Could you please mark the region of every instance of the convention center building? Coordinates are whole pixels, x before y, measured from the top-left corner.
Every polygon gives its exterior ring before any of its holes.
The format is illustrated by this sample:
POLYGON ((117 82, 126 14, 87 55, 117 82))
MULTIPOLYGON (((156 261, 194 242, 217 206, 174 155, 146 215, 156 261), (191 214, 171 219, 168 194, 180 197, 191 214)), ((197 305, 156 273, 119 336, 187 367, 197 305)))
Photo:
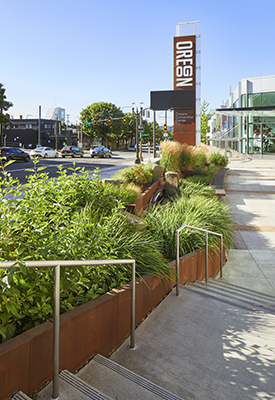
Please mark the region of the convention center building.
POLYGON ((228 150, 232 149, 241 153, 266 155, 264 154, 275 154, 275 75, 242 79, 234 91, 230 91, 229 99, 220 108, 216 110, 216 117, 211 122, 209 144, 228 150))

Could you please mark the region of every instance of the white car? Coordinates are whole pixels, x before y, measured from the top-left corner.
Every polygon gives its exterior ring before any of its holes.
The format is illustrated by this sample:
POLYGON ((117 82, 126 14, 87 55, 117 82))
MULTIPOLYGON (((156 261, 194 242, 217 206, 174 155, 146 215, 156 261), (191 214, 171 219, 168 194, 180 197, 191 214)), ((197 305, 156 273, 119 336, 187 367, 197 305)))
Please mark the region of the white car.
POLYGON ((53 148, 47 147, 38 147, 32 150, 31 149, 30 156, 33 157, 39 157, 46 158, 51 157, 55 158, 58 157, 59 154, 58 151, 54 150, 53 148))

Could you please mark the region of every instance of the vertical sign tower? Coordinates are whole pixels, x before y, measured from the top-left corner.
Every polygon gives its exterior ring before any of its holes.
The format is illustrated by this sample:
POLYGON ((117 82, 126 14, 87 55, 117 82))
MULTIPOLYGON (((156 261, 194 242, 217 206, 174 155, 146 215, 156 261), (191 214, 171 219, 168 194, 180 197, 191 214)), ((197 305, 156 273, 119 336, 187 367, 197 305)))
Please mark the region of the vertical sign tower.
POLYGON ((174 39, 174 90, 183 90, 190 89, 194 90, 195 105, 195 109, 180 109, 174 110, 174 140, 183 143, 200 146, 200 52, 200 21, 193 22, 179 23, 177 25, 177 35, 174 39), (186 33, 189 30, 188 34, 183 35, 183 29, 186 33), (190 34, 190 28, 193 29, 193 34, 190 34))

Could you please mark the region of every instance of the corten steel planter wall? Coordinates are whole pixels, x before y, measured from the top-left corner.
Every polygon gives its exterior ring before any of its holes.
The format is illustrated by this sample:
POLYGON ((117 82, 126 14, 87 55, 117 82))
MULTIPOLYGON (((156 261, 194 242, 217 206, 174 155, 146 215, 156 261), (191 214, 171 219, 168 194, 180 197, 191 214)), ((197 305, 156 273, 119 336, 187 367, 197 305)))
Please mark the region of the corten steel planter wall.
MULTIPOLYGON (((131 285, 127 284, 103 295, 75 309, 61 315, 60 334, 60 369, 67 369, 73 373, 86 363, 93 355, 98 353, 107 356, 111 353, 130 332, 131 292, 131 285)), ((0 400, 5 400, 15 392, 21 390, 29 395, 33 394, 36 390, 52 377, 53 329, 52 321, 47 321, 41 325, 0 344, 0 400)), ((175 281, 165 282, 154 276, 146 275, 136 284, 136 324, 143 320, 146 316, 167 294, 175 284, 175 281)), ((180 284, 203 279, 205 275, 205 251, 197 250, 180 258, 180 284)), ((209 276, 214 277, 220 268, 220 255, 213 255, 209 260, 209 276)), ((175 260, 170 264, 175 269, 175 260)))
POLYGON ((137 215, 140 213, 142 213, 149 203, 151 198, 154 193, 158 190, 159 186, 164 184, 165 178, 163 178, 165 177, 161 178, 146 189, 136 201, 132 204, 128 204, 126 207, 129 212, 133 212, 137 215))

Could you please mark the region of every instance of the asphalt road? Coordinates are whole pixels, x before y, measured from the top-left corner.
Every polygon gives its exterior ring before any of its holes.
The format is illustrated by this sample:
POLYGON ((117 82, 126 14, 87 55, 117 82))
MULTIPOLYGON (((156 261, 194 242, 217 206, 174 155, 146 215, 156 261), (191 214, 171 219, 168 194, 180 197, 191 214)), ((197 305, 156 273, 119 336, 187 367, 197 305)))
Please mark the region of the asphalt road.
MULTIPOLYGON (((74 166, 84 168, 89 171, 94 171, 97 167, 102 172, 113 167, 121 167, 129 165, 134 165, 136 154, 135 152, 127 151, 114 151, 111 158, 91 158, 89 152, 85 151, 84 157, 77 157, 73 158, 69 157, 64 158, 60 157, 56 158, 39 159, 38 167, 47 167, 42 171, 48 173, 49 177, 58 177, 58 166, 61 165, 65 168, 70 175, 73 171, 67 169, 74 166)), ((34 167, 33 160, 27 162, 15 162, 7 167, 6 168, 11 174, 13 177, 17 177, 21 183, 25 183, 27 181, 26 176, 32 173, 27 169, 33 169, 34 167)), ((148 161, 149 157, 148 150, 143 151, 144 161, 148 161)))

